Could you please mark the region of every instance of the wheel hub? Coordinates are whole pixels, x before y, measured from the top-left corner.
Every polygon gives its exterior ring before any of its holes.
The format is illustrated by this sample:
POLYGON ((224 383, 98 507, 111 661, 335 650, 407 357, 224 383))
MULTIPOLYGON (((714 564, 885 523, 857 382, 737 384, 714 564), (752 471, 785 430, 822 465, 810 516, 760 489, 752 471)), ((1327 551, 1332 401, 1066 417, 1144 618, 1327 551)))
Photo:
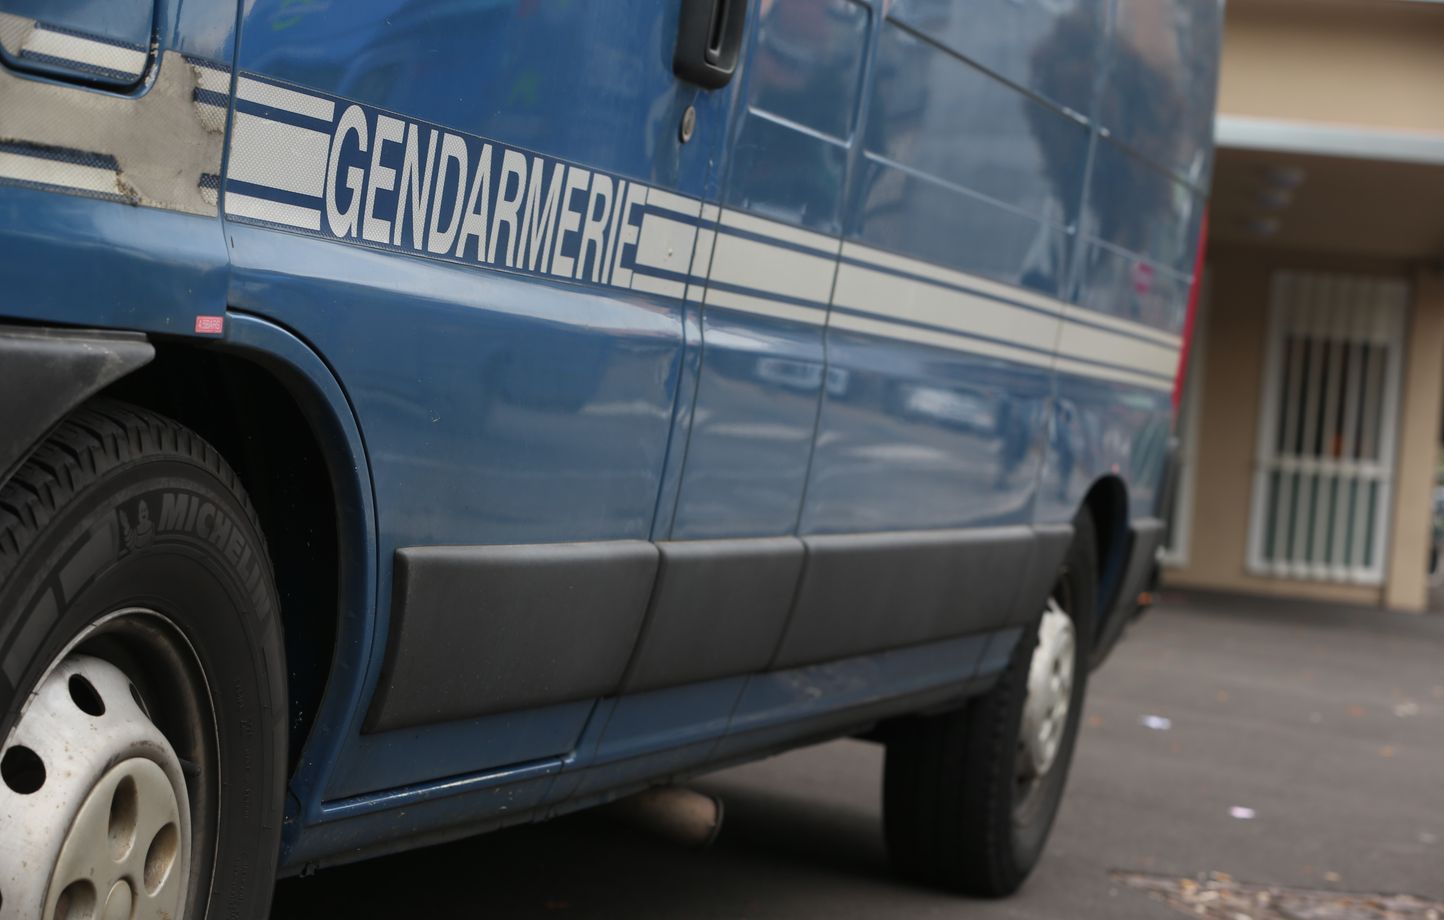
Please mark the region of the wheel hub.
POLYGON ((0 822, 7 830, 0 838, 0 920, 162 920, 182 917, 190 866, 190 812, 181 760, 150 718, 133 684, 120 669, 101 659, 74 653, 63 659, 40 683, 0 755, 0 822))
POLYGON ((1019 779, 1030 780, 1046 775, 1058 756, 1068 718, 1074 677, 1075 632, 1072 620, 1055 599, 1050 598, 1039 626, 1038 641, 1031 660, 1019 739, 1019 779))

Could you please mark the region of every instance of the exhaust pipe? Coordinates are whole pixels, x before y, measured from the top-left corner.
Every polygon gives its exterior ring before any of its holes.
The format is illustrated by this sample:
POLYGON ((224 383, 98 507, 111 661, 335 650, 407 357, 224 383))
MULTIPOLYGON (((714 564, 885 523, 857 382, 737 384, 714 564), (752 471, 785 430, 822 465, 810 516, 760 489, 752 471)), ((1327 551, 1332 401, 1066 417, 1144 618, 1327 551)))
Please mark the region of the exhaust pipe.
POLYGON ((602 810, 605 814, 630 826, 660 838, 691 849, 702 849, 712 845, 720 832, 724 812, 722 800, 681 786, 668 785, 654 787, 607 805, 602 810))

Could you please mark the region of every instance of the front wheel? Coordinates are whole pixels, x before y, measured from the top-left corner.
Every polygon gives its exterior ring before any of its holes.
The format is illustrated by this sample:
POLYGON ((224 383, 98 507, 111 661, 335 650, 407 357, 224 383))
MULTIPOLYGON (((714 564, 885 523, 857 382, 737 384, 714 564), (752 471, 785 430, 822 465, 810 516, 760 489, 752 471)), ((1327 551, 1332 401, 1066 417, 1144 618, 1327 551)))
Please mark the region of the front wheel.
POLYGON ((235 475, 208 443, 169 419, 118 403, 98 401, 73 413, 0 491, 0 895, 0 920, 57 920, 261 917, 267 913, 278 853, 285 760, 285 675, 276 592, 261 528, 235 475))
POLYGON ((884 779, 884 823, 890 858, 900 873, 922 882, 978 896, 999 897, 1014 893, 1039 861, 1061 799, 1077 735, 1085 691, 1090 640, 1094 634, 1097 568, 1094 524, 1086 509, 1074 520, 1075 538, 1044 609, 1018 642, 1007 668, 994 687, 959 711, 900 722, 888 734, 884 779))

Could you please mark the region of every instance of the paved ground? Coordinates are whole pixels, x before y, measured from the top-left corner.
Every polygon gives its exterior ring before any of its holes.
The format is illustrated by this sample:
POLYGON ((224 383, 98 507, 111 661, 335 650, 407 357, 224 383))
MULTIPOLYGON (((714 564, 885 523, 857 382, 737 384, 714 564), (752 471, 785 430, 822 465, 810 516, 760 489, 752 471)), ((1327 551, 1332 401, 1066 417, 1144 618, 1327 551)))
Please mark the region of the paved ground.
POLYGON ((890 876, 880 838, 878 795, 882 751, 867 742, 839 741, 715 775, 697 783, 727 800, 727 821, 717 845, 704 853, 684 851, 587 814, 282 883, 274 919, 342 915, 358 920, 422 917, 727 918, 1062 918, 1066 920, 1163 920, 1180 915, 1110 875, 1119 870, 1188 878, 1219 871, 1248 882, 1350 891, 1408 893, 1444 900, 1444 617, 1413 617, 1196 596, 1170 599, 1134 629, 1093 683, 1073 778, 1046 858, 1020 896, 1005 902, 970 902, 901 884, 890 876), (1144 715, 1170 719, 1167 731, 1144 726, 1144 715), (1234 808, 1252 809, 1252 819, 1232 816, 1234 808))

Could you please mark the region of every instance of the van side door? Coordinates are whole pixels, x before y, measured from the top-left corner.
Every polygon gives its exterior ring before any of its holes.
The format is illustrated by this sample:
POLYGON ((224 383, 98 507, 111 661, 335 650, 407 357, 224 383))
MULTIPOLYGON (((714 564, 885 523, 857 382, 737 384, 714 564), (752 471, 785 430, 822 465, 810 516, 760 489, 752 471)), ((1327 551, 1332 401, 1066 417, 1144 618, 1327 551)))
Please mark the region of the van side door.
POLYGON ((574 747, 597 699, 616 689, 636 638, 656 565, 651 529, 683 364, 683 274, 691 258, 699 205, 722 145, 726 98, 683 83, 672 74, 677 4, 643 0, 585 4, 563 0, 347 0, 261 0, 245 6, 235 121, 223 198, 233 261, 232 305, 282 323, 326 356, 353 404, 372 462, 382 576, 376 633, 357 633, 359 664, 331 694, 353 707, 322 790, 327 800, 508 766, 539 780, 506 803, 519 810, 574 747), (690 105, 697 127, 684 144, 678 129, 690 105))
POLYGON ((720 206, 703 308, 703 363, 681 489, 670 532, 674 539, 779 535, 795 532, 810 453, 818 401, 825 386, 822 341, 842 223, 843 187, 857 116, 872 10, 857 0, 798 0, 755 3, 749 46, 728 137, 720 206))
MULTIPOLYGON (((829 373, 848 376, 848 388, 825 392, 801 528, 812 559, 827 560, 897 594, 930 584, 929 596, 902 606, 880 587, 847 591, 848 605, 808 603, 805 588, 780 649, 779 665, 796 664, 947 638, 1016 621, 1020 585, 1030 585, 1041 605, 1052 568, 1038 562, 1039 535, 1030 528, 1053 385, 1054 350, 1063 312, 1090 143, 1086 114, 1091 104, 1097 43, 1107 25, 1105 4, 1091 2, 895 0, 879 24, 875 62, 870 74, 860 163, 851 178, 845 233, 827 337, 829 373), (1067 47, 1051 60, 1039 50, 1061 33, 1067 47), (838 541, 837 534, 869 534, 863 541, 838 541), (1053 66, 1066 68, 1065 80, 1048 78, 1053 66)), ((1066 549, 1066 532, 1051 542, 1051 552, 1066 549)))
POLYGON ((683 682, 747 674, 767 667, 783 627, 802 562, 802 547, 795 537, 812 451, 819 401, 825 389, 846 387, 846 378, 828 374, 824 358, 824 334, 843 222, 844 181, 854 141, 874 7, 858 0, 764 0, 750 4, 746 50, 730 122, 719 197, 704 210, 704 243, 710 241, 703 296, 701 367, 676 501, 658 527, 664 554, 706 551, 698 541, 728 541, 711 553, 750 589, 729 613, 698 603, 668 633, 675 641, 661 641, 658 628, 644 637, 626 687, 631 692, 683 682))

